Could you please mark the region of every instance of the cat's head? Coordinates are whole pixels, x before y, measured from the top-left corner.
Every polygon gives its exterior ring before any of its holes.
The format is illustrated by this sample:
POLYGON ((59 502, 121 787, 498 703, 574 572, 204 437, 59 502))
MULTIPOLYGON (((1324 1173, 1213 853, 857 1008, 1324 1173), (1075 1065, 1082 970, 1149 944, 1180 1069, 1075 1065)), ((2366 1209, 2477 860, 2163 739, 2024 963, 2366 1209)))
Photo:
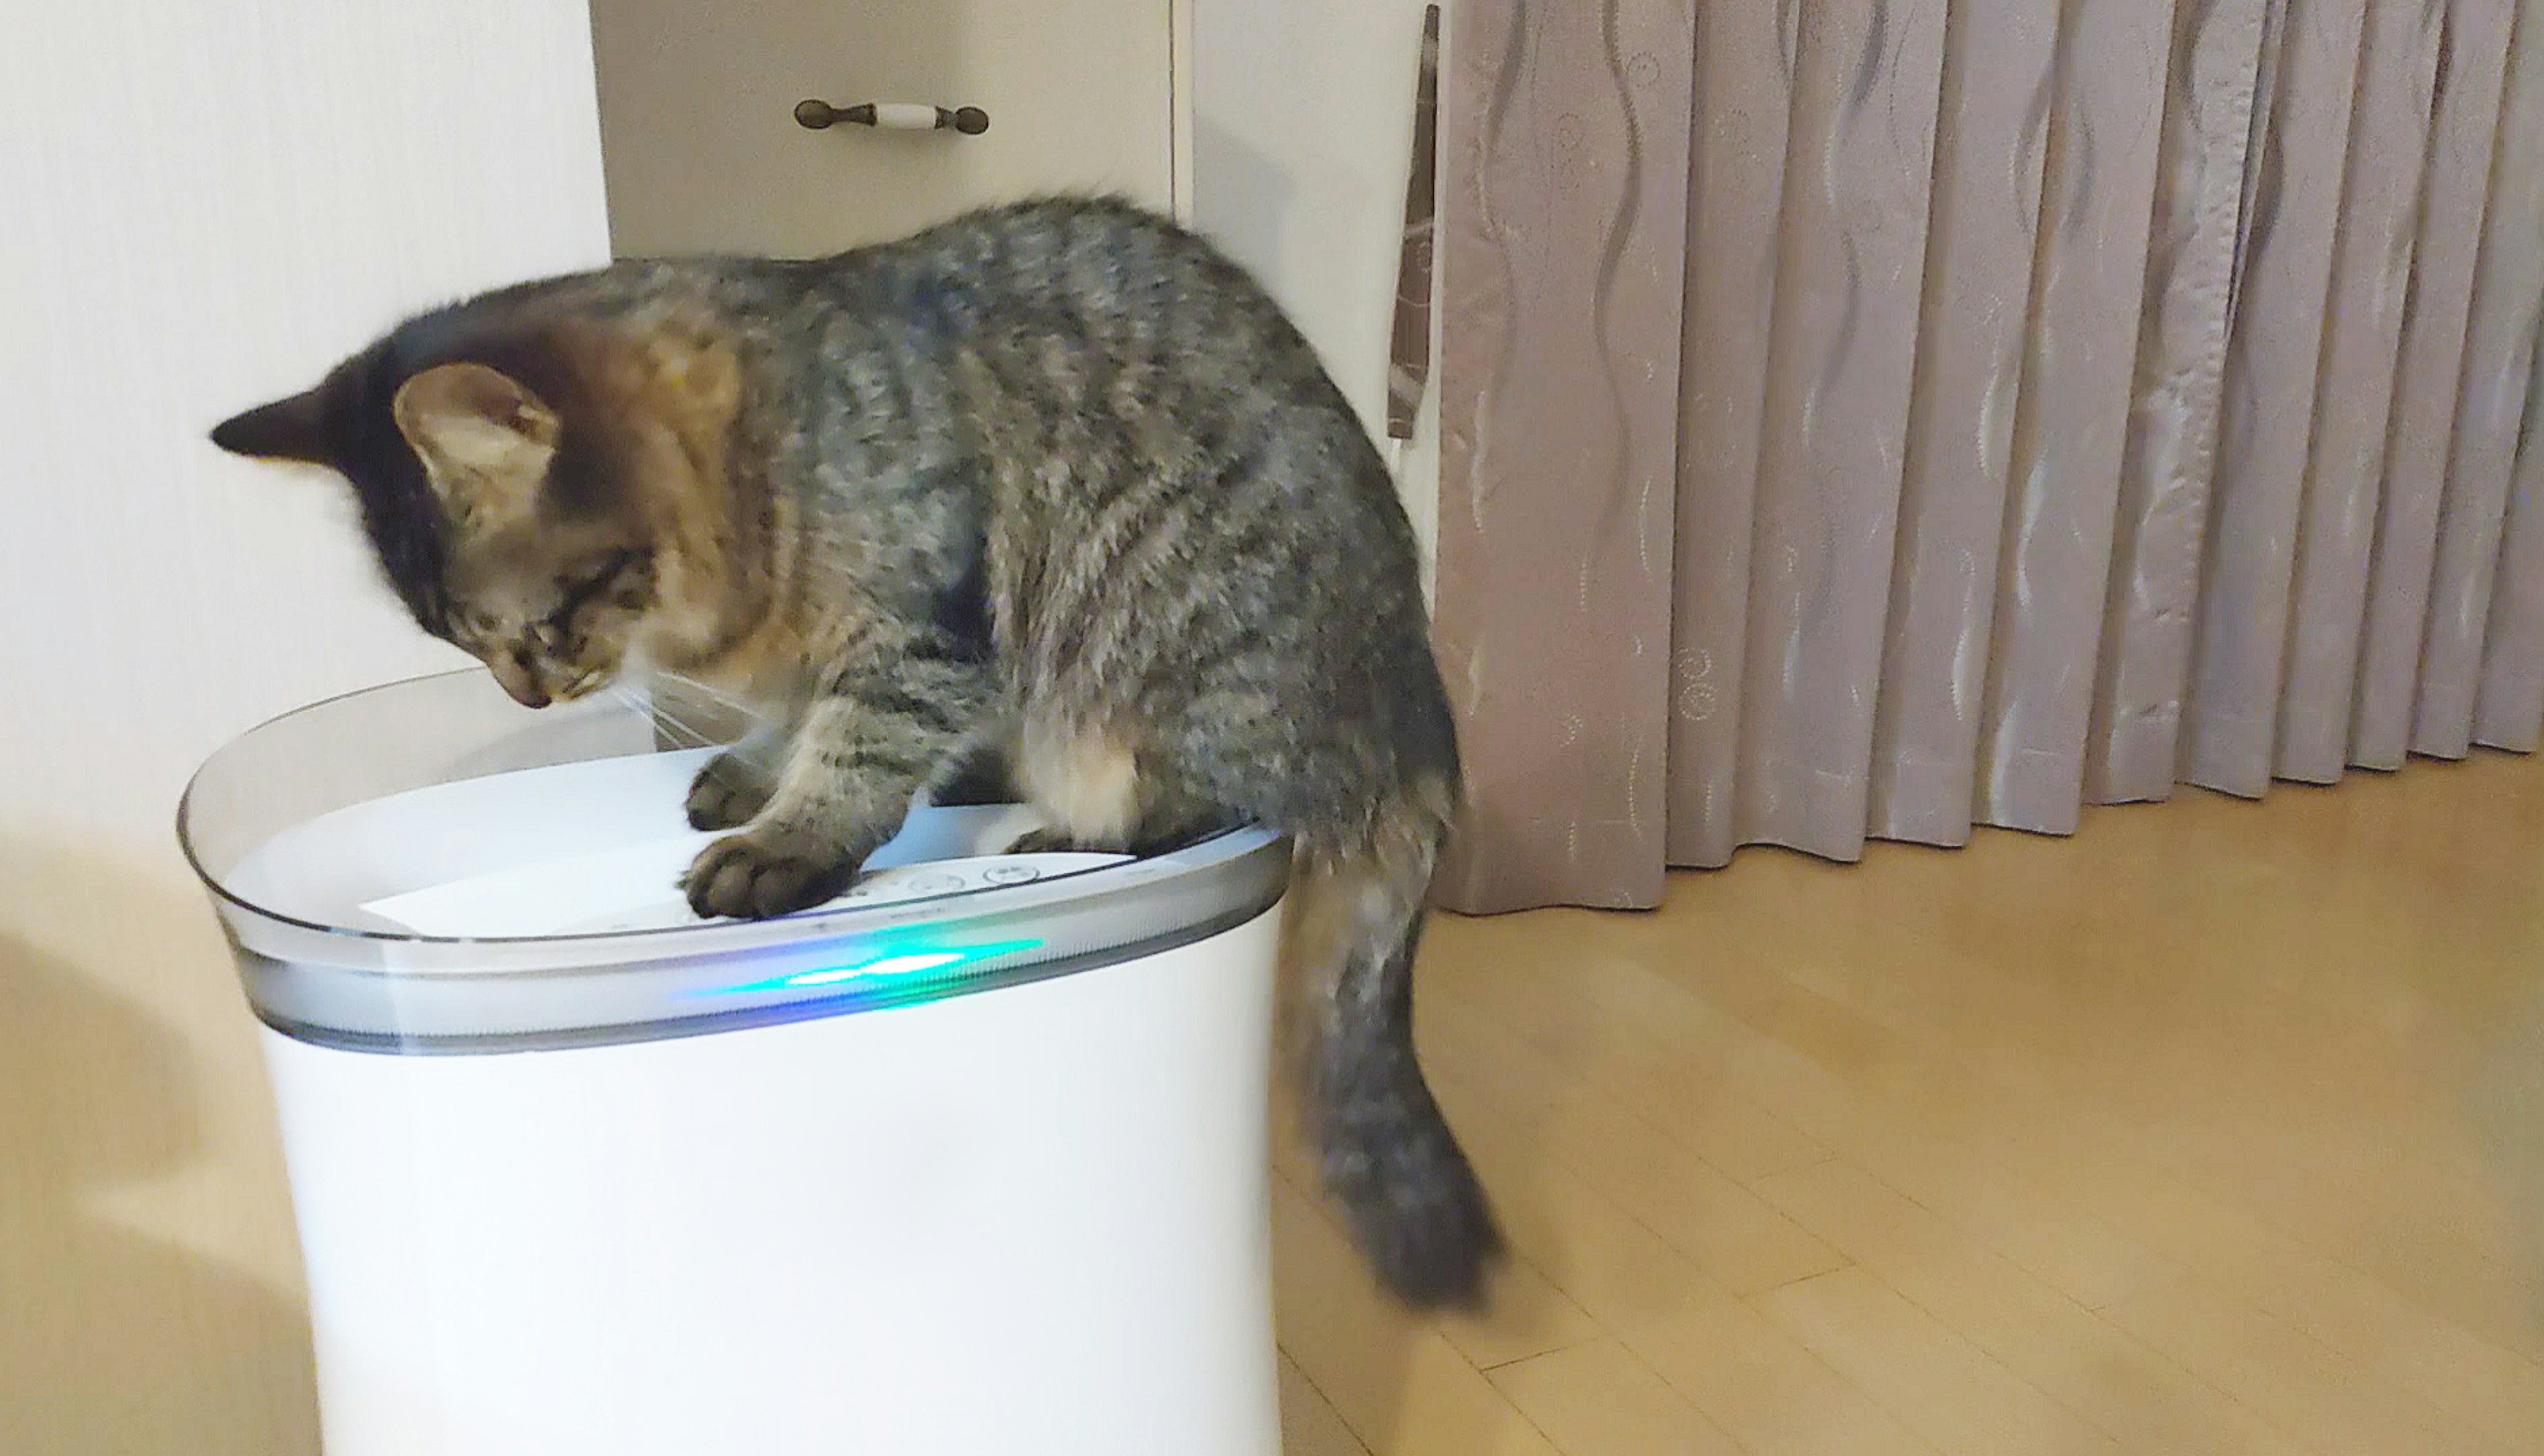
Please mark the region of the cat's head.
POLYGON ((588 693, 617 677, 659 604, 659 543, 608 430, 594 418, 574 381, 549 369, 461 358, 425 363, 404 359, 394 337, 348 361, 312 390, 239 414, 211 431, 212 443, 238 455, 325 466, 354 486, 367 535, 386 576, 421 626, 483 660, 514 698, 533 708, 588 693), (522 375, 549 373, 542 391, 522 375))

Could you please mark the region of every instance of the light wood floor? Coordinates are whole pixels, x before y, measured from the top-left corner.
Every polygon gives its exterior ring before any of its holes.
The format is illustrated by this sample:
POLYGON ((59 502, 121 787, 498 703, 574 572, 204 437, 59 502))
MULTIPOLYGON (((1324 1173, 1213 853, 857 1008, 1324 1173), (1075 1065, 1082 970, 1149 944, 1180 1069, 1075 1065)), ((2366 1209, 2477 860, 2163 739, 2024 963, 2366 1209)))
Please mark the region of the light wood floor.
POLYGON ((1494 1195, 1516 1252, 1489 1319, 1411 1322, 1375 1296, 1286 1139, 1275 1215, 1290 1456, 1653 1456, 1695 1453, 2544 1453, 2544 762, 2488 757, 2317 790, 2283 785, 2259 807, 2210 795, 2094 814, 2071 842, 1989 832, 1960 853, 1878 846, 1859 868, 1752 849, 1725 872, 1677 876, 1663 911, 1641 916, 1563 912, 1437 924, 1421 964, 1420 1043, 1434 1084, 1494 1195))

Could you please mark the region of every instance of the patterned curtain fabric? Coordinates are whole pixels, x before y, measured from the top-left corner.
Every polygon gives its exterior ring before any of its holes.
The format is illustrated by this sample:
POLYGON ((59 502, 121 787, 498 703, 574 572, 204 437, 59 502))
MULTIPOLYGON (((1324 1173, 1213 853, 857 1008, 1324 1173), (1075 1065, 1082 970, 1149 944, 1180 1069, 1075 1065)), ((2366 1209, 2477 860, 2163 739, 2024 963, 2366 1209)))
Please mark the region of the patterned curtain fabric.
POLYGON ((1741 844, 1772 843, 1852 860, 1869 836, 1956 846, 1976 823, 2068 834, 2082 805, 2165 798, 2178 780, 2256 797, 2276 777, 2317 782, 2482 745, 2531 752, 2544 725, 2544 437, 2520 449, 2544 292, 2544 0, 1469 0, 1452 10, 1441 98, 1443 354, 1438 636, 1468 754, 1471 802, 1439 894, 1456 909, 1654 904, 1666 865, 1720 865, 1741 844))

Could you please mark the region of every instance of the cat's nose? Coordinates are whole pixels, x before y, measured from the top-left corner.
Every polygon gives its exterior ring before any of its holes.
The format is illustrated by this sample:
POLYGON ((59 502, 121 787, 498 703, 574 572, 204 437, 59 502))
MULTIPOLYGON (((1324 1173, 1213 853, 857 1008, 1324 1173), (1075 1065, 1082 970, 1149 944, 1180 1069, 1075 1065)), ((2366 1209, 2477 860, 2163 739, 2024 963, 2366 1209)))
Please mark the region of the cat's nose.
POLYGON ((488 664, 502 687, 517 701, 528 708, 541 708, 549 704, 552 699, 531 665, 517 654, 494 657, 488 664))

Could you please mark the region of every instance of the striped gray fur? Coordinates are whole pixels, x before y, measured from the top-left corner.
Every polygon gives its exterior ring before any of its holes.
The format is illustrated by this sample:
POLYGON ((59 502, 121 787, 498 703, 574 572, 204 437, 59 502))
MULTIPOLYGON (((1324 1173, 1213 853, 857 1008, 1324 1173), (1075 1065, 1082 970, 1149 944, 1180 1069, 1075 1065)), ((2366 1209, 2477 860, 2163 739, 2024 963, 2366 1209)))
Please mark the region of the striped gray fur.
POLYGON ((213 438, 233 451, 332 465, 354 484, 381 567, 422 625, 477 654, 532 706, 646 670, 677 673, 750 702, 775 729, 707 767, 688 799, 694 824, 735 831, 703 851, 684 882, 701 915, 775 916, 830 898, 897 828, 914 791, 988 798, 1014 786, 1050 826, 1039 842, 1138 850, 1241 821, 1287 832, 1300 859, 1286 953, 1304 990, 1302 1078, 1326 1178, 1384 1282, 1413 1304, 1472 1302, 1499 1243, 1483 1199, 1412 1058, 1410 963, 1423 898, 1458 790, 1455 734, 1428 637, 1412 535, 1384 463, 1312 349, 1258 285, 1204 241, 1126 202, 1058 198, 982 210, 895 243, 802 263, 733 258, 639 262, 507 289, 411 319, 305 393, 227 421, 213 438))

